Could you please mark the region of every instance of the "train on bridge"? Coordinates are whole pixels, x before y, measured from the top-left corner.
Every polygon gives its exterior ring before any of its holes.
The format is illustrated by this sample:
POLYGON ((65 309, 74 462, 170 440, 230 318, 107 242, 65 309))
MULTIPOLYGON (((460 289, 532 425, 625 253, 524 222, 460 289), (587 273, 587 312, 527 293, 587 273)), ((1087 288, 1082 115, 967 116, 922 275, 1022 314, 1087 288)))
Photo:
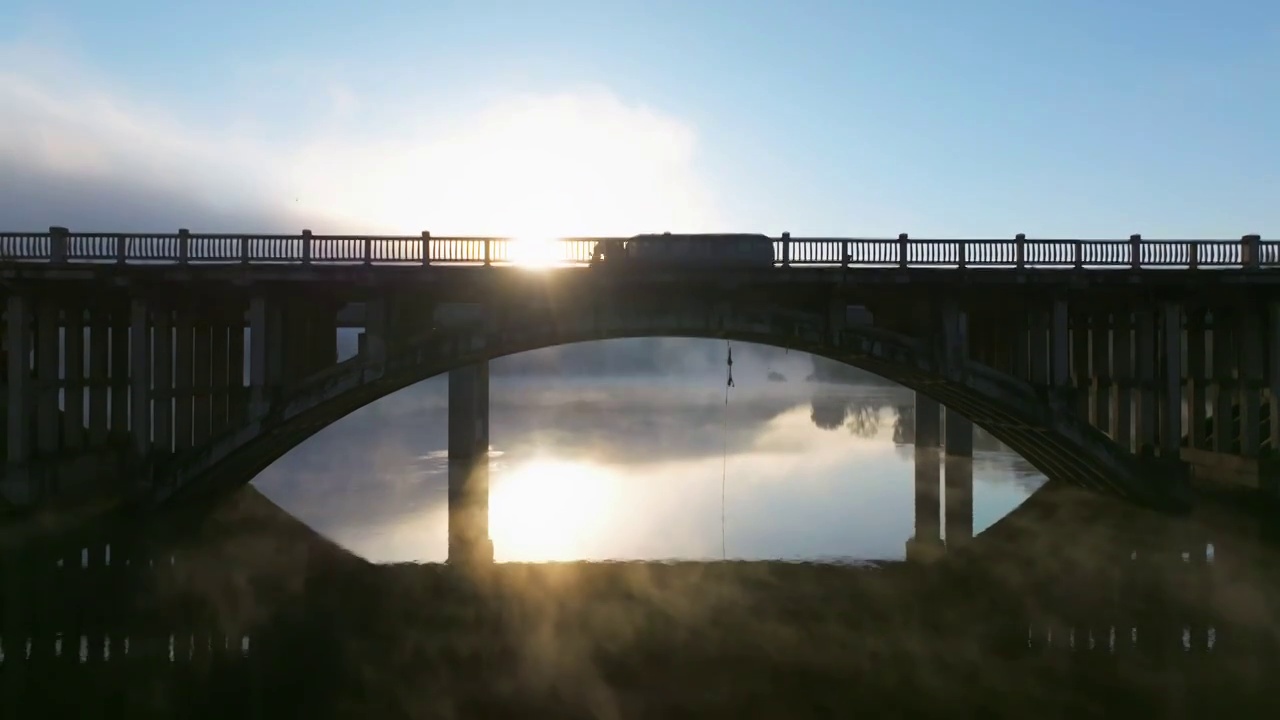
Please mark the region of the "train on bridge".
POLYGON ((660 234, 643 234, 624 239, 603 239, 594 244, 591 265, 627 265, 701 267, 772 267, 775 261, 774 240, 764 234, 673 234, 668 232, 660 234))

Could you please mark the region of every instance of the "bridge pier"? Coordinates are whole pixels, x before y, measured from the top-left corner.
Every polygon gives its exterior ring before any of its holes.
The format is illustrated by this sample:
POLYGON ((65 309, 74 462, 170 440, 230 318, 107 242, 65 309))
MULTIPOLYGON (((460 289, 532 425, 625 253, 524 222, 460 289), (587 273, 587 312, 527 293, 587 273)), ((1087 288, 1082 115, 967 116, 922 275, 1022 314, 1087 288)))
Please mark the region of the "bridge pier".
POLYGON ((942 535, 941 514, 941 458, 936 449, 917 446, 914 453, 914 535, 906 542, 906 557, 909 562, 927 562, 938 558, 944 550, 942 535))
POLYGON ((974 448, 973 425, 970 420, 951 408, 945 408, 945 452, 948 457, 972 457, 974 448))
POLYGON ((944 460, 945 502, 945 522, 944 526, 945 544, 948 549, 958 548, 973 539, 973 463, 972 458, 949 456, 944 460))
POLYGON ((6 480, 15 478, 20 469, 24 468, 32 456, 30 414, 32 381, 30 368, 32 348, 32 340, 30 316, 31 304, 29 296, 17 293, 8 296, 5 309, 6 393, 6 480))
POLYGON ((941 406, 936 400, 917 392, 915 396, 914 416, 915 430, 915 448, 939 448, 942 443, 942 423, 941 406))
POLYGON ((448 563, 453 564, 489 563, 493 561, 493 547, 489 532, 489 369, 487 362, 474 364, 450 372, 448 376, 448 459, 449 466, 448 511, 448 563))

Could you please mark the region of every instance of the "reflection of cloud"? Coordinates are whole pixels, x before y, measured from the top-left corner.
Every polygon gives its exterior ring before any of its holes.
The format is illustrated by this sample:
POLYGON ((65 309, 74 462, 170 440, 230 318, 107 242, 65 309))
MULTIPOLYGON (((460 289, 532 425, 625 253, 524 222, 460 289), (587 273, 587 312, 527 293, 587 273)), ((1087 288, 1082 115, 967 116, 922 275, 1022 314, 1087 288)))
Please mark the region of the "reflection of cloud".
POLYGON ((172 231, 181 226, 208 231, 373 231, 458 233, 620 233, 668 229, 711 229, 720 221, 693 159, 697 140, 693 129, 652 109, 627 103, 604 90, 504 98, 475 113, 417 114, 412 126, 394 127, 395 119, 364 117, 360 132, 331 120, 358 116, 365 108, 352 89, 331 83, 326 90, 330 115, 292 117, 287 137, 266 132, 279 119, 253 116, 254 103, 226 99, 238 115, 236 122, 202 126, 168 112, 159 99, 129 97, 113 88, 112 78, 98 77, 49 52, 50 43, 0 44, 0 214, 8 228, 41 228, 53 224, 95 230, 172 231))

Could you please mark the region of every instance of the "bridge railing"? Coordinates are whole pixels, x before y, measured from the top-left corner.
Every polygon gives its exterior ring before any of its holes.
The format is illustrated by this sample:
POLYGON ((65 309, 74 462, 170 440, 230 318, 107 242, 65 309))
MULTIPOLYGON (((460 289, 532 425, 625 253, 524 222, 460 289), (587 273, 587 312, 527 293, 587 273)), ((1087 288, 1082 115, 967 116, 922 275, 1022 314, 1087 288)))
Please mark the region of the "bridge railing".
MULTIPOLYGON (((197 234, 182 230, 174 234, 129 234, 73 233, 63 228, 50 228, 50 232, 30 233, 0 232, 0 260, 55 263, 175 264, 239 263, 266 264, 466 265, 502 265, 577 266, 589 264, 598 243, 609 238, 563 238, 541 241, 490 237, 438 237, 425 233, 415 236, 317 235, 305 230, 300 235, 247 235, 197 234)), ((1125 240, 1031 239, 1021 235, 1008 239, 922 239, 901 235, 896 238, 803 238, 785 234, 773 241, 776 266, 994 268, 1255 268, 1280 266, 1280 244, 1250 234, 1238 240, 1147 240, 1136 234, 1125 240)))

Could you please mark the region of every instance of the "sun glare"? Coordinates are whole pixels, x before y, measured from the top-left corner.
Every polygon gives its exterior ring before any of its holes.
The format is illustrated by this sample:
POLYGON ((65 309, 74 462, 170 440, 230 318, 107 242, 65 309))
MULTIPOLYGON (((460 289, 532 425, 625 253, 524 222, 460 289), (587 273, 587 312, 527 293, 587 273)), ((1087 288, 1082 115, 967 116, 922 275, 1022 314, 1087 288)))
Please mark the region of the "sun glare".
POLYGON ((565 259, 562 249, 562 244, 558 239, 547 237, 518 237, 512 239, 508 247, 508 258, 514 265, 530 268, 546 268, 561 264, 565 259))
POLYGON ((495 481, 491 488, 490 507, 490 531, 497 561, 564 561, 580 558, 592 542, 600 539, 612 524, 618 496, 614 478, 605 470, 581 463, 537 460, 514 468, 495 481))

